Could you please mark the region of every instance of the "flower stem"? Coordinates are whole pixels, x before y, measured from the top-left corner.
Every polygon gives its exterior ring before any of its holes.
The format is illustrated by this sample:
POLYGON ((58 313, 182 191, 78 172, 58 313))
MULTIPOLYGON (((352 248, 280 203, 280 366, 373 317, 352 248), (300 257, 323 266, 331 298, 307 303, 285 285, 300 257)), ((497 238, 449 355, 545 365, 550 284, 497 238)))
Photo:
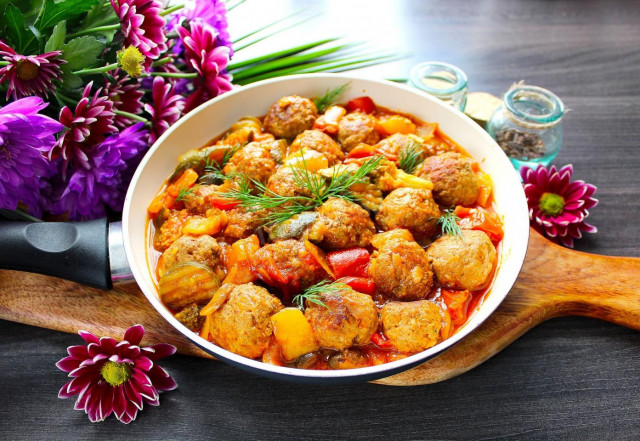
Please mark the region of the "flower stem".
POLYGON ((104 73, 117 68, 118 67, 118 63, 113 63, 108 65, 100 67, 89 69, 84 69, 77 71, 72 72, 73 74, 80 75, 84 75, 97 74, 104 73))
POLYGON ((10 62, 6 61, 0 61, 0 66, 6 66, 10 64, 10 62))
POLYGON ((148 75, 153 76, 157 76, 171 78, 183 78, 190 79, 197 78, 199 74, 195 73, 183 73, 161 72, 152 72, 148 75))
POLYGON ((165 57, 155 61, 152 63, 152 67, 158 67, 169 63, 172 61, 172 57, 165 57))
POLYGON ((148 120, 140 116, 127 112, 119 110, 114 109, 113 112, 114 114, 129 118, 134 120, 148 124, 150 124, 148 120))
POLYGON ((20 219, 35 222, 42 222, 42 220, 31 215, 18 208, 14 210, 0 209, 0 215, 8 219, 12 220, 16 220, 20 219))
POLYGON ((78 101, 66 96, 61 93, 56 93, 56 96, 61 103, 64 103, 72 106, 76 106, 78 102, 78 101))
POLYGON ((170 14, 183 8, 184 8, 185 4, 180 4, 182 5, 176 5, 172 7, 166 9, 162 12, 160 14, 161 16, 165 16, 170 14))
POLYGON ((97 32, 116 30, 120 29, 121 27, 120 23, 117 24, 94 27, 86 29, 80 31, 70 35, 69 38, 73 38, 84 35, 94 33, 99 33, 97 32))

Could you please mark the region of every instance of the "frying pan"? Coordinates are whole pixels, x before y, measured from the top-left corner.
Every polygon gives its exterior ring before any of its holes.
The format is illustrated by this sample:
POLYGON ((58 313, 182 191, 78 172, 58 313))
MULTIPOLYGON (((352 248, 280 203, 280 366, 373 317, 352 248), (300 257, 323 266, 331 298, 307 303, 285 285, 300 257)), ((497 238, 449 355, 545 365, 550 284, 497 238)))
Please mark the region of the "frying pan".
POLYGON ((451 347, 475 330, 501 303, 515 282, 525 257, 529 234, 528 208, 519 177, 504 153, 488 134, 467 116, 435 98, 417 90, 391 82, 333 74, 311 74, 277 78, 235 89, 202 105, 181 119, 160 137, 145 156, 133 177, 125 199, 122 222, 108 224, 105 219, 78 223, 0 223, 0 268, 36 272, 60 277, 107 290, 114 284, 135 280, 148 300, 162 317, 194 344, 215 357, 246 370, 269 377, 299 382, 333 384, 373 380, 392 375, 420 364, 451 347), (504 238, 500 246, 498 269, 490 292, 464 326, 448 339, 427 350, 403 359, 381 365, 347 370, 314 371, 269 365, 237 355, 201 338, 177 321, 159 299, 147 255, 146 208, 167 176, 174 170, 178 157, 187 150, 203 146, 211 139, 227 130, 239 117, 264 115, 272 103, 283 96, 295 94, 308 97, 319 96, 346 83, 350 83, 340 100, 345 102, 354 97, 368 95, 380 106, 410 114, 421 120, 438 123, 441 130, 465 149, 493 179, 495 207, 504 220, 504 238))

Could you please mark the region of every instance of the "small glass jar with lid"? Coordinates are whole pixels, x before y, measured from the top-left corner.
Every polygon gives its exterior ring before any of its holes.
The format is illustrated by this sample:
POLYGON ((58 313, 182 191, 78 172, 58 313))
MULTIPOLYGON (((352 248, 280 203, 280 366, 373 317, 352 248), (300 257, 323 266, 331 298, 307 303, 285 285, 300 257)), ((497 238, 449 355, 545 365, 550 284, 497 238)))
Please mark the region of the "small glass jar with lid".
POLYGON ((426 92, 448 103, 457 109, 463 111, 465 106, 468 87, 466 74, 459 68, 450 64, 442 62, 430 61, 418 64, 411 69, 409 77, 409 84, 414 87, 426 92))
POLYGON ((565 112, 564 106, 560 98, 550 91, 540 87, 521 84, 515 84, 504 96, 502 104, 495 112, 488 122, 486 129, 508 156, 516 169, 524 165, 535 168, 540 164, 547 166, 557 155, 562 145, 563 131, 561 119, 565 112))

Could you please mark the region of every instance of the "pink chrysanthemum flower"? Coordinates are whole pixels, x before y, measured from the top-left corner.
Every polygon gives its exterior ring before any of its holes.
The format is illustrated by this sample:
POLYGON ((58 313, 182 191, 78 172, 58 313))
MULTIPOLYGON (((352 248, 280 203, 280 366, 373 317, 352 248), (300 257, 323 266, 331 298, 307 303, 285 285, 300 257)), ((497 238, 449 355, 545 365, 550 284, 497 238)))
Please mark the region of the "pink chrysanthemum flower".
POLYGON ((8 86, 6 97, 7 101, 11 95, 14 100, 28 96, 34 96, 47 97, 50 92, 54 90, 54 81, 59 81, 61 74, 61 65, 67 62, 60 58, 61 51, 53 51, 38 55, 21 55, 17 53, 4 42, 0 41, 0 56, 8 65, 0 68, 0 84, 7 82, 8 86))
POLYGON ((589 214, 589 210, 597 205, 598 200, 592 197, 597 188, 580 180, 571 182, 573 170, 572 165, 567 165, 558 170, 553 165, 548 169, 541 165, 535 170, 523 166, 520 171, 529 208, 530 224, 539 231, 555 241, 572 248, 574 239, 582 238, 582 232, 596 233, 598 229, 584 221, 589 214))
MULTIPOLYGON (((111 82, 107 81, 104 88, 104 93, 113 104, 113 109, 129 113, 136 115, 140 113, 143 107, 142 100, 144 93, 140 87, 140 82, 132 79, 119 69, 110 72, 116 81, 115 84, 111 82)), ((137 122, 131 118, 121 115, 115 115, 114 120, 114 125, 119 129, 123 129, 137 122)))
POLYGON ((152 94, 153 105, 145 104, 145 109, 152 117, 152 128, 149 137, 150 143, 154 143, 170 126, 180 118, 184 103, 183 97, 175 92, 176 87, 169 82, 165 82, 162 77, 155 77, 153 81, 152 94))
POLYGON ((162 4, 155 0, 111 0, 111 3, 121 23, 121 29, 124 35, 124 47, 134 46, 146 57, 145 62, 145 69, 149 69, 153 60, 158 58, 160 54, 167 51, 167 47, 166 43, 167 39, 164 31, 165 19, 160 15, 163 10, 162 4))
POLYGON ((115 132, 113 107, 113 103, 105 96, 101 96, 102 89, 98 89, 91 98, 90 94, 93 82, 89 82, 85 88, 81 98, 76 106, 74 114, 67 106, 61 109, 59 120, 67 129, 59 138, 55 146, 49 153, 49 158, 62 156, 63 160, 62 172, 64 176, 68 164, 72 163, 77 168, 81 167, 90 168, 87 152, 85 152, 104 140, 108 134, 115 132))
POLYGON ((206 101, 232 89, 231 76, 225 72, 229 61, 229 48, 220 44, 218 40, 218 33, 213 27, 201 20, 197 19, 190 22, 190 31, 181 26, 177 29, 185 49, 185 56, 186 64, 194 69, 199 75, 194 81, 195 91, 186 99, 186 113, 206 101))
POLYGON ((124 340, 120 342, 108 337, 99 338, 87 331, 78 331, 87 345, 72 346, 67 349, 69 356, 62 359, 56 364, 59 369, 68 373, 72 379, 63 386, 59 393, 59 398, 68 398, 78 394, 75 410, 84 410, 92 422, 102 421, 113 413, 120 422, 127 424, 136 418, 138 410, 142 410, 144 403, 154 406, 159 406, 159 392, 173 390, 178 384, 156 362, 175 353, 176 348, 168 344, 158 344, 148 347, 139 347, 145 329, 140 325, 135 325, 126 330, 124 340))

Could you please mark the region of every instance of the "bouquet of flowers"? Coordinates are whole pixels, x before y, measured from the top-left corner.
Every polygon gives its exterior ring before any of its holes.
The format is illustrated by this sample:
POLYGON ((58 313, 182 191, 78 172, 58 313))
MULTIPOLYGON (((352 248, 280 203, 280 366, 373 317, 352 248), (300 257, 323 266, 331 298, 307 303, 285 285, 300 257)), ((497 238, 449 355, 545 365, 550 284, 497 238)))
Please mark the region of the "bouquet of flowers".
POLYGON ((27 217, 42 217, 45 213, 75 220, 96 218, 121 211, 125 193, 136 166, 150 145, 179 118, 202 103, 239 85, 271 77, 304 72, 339 71, 391 60, 394 55, 345 52, 349 45, 338 44, 329 47, 336 39, 320 40, 231 64, 235 45, 244 40, 249 40, 235 48, 237 52, 274 34, 258 37, 259 32, 272 30, 282 19, 232 41, 228 31, 227 12, 245 1, 241 0, 230 6, 220 0, 185 0, 184 4, 166 6, 159 0, 0 0, 0 170, 0 209, 16 211, 27 217))

